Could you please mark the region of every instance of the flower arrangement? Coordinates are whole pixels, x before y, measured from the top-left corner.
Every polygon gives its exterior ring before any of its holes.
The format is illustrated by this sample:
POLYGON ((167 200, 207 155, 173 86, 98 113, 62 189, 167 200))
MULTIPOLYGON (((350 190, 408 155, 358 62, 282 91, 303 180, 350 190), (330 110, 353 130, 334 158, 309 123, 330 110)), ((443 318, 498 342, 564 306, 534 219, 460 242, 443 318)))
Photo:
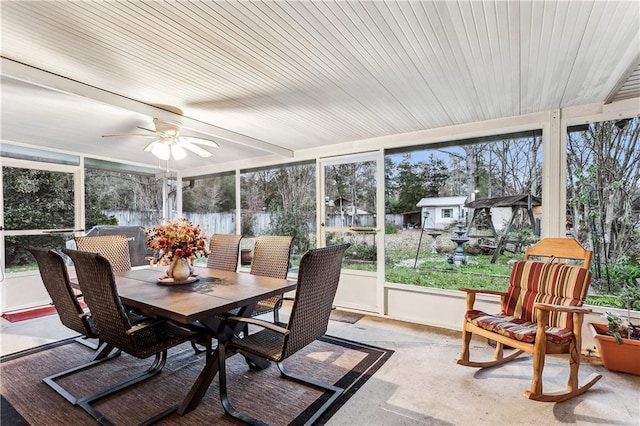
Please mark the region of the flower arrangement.
POLYGON ((193 225, 187 218, 181 218, 175 221, 171 221, 164 225, 157 225, 151 230, 147 232, 147 246, 153 250, 157 255, 160 262, 168 263, 175 258, 191 258, 197 256, 207 256, 208 252, 206 248, 206 239, 199 226, 193 225))

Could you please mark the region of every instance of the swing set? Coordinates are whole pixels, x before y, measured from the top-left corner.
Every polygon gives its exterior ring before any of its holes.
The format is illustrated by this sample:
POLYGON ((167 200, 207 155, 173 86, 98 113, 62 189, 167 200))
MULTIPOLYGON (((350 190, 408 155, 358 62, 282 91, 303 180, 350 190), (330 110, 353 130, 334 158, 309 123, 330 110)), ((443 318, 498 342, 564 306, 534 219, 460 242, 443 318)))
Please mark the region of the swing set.
POLYGON ((516 218, 520 215, 524 215, 529 222, 534 234, 538 234, 533 213, 533 208, 541 205, 541 198, 529 194, 522 194, 518 195, 502 197, 478 199, 465 204, 466 207, 474 210, 467 231, 467 237, 472 238, 477 238, 480 249, 485 253, 494 252, 490 263, 495 263, 499 257, 505 250, 514 253, 521 249, 519 241, 509 239, 508 236, 514 224, 516 218), (502 234, 498 234, 493 223, 491 209, 500 207, 511 207, 511 216, 502 234))

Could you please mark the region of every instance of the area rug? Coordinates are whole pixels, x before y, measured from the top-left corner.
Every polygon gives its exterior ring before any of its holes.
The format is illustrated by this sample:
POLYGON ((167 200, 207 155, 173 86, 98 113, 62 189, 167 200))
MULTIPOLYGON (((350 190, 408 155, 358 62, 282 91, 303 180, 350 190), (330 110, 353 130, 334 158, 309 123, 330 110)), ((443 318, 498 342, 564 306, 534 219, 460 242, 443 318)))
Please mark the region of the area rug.
MULTIPOLYGON (((42 378, 88 361, 92 355, 91 350, 70 339, 0 358, 0 366, 3 425, 39 424, 53 424, 94 425, 94 420, 80 408, 73 406, 42 382, 42 378)), ((275 365, 260 371, 250 371, 242 356, 237 355, 227 359, 229 397, 237 409, 262 420, 271 425, 302 425, 329 396, 318 390, 283 379, 275 365)), ((170 349, 167 363, 161 374, 93 404, 113 425, 132 425, 141 423, 180 403, 204 365, 204 354, 195 354, 189 343, 170 349)), ((324 336, 284 362, 290 371, 343 387, 346 391, 316 424, 324 424, 392 355, 392 351, 330 336, 324 336)), ((94 392, 146 368, 152 359, 142 360, 124 354, 119 357, 57 381, 74 395, 80 397, 94 392)), ((184 416, 173 414, 157 423, 163 425, 192 425, 211 424, 234 425, 239 424, 225 415, 220 403, 217 376, 198 407, 184 416)))

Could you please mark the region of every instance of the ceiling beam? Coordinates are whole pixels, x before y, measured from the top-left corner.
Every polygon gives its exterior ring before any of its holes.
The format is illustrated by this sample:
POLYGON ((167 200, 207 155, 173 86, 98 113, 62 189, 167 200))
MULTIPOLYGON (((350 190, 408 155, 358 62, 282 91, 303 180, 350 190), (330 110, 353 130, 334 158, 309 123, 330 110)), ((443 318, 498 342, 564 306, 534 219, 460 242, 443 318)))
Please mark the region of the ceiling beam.
POLYGON ((98 102, 149 116, 178 121, 182 123, 182 127, 209 137, 217 138, 265 152, 285 157, 293 157, 294 154, 292 150, 219 127, 196 119, 181 115, 167 109, 152 105, 114 93, 37 68, 1 56, 2 61, 0 67, 2 75, 58 91, 83 97, 98 102))

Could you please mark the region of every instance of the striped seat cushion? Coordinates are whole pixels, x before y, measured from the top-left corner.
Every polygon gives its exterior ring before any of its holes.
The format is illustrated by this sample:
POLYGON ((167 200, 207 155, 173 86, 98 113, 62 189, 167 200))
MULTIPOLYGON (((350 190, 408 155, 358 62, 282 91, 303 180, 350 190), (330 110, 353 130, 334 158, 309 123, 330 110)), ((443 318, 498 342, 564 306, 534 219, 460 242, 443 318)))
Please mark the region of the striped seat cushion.
MULTIPOLYGON (((537 329, 536 323, 501 314, 495 315, 491 315, 478 310, 471 310, 466 313, 465 317, 467 321, 479 327, 513 339, 527 343, 534 343, 537 329)), ((546 341, 558 344, 562 344, 569 343, 572 336, 572 330, 569 328, 546 327, 546 341)))
MULTIPOLYGON (((487 314, 481 311, 471 310, 466 313, 466 320, 480 327, 509 337, 521 341, 531 343, 535 340, 536 328, 535 320, 536 314, 534 307, 534 303, 543 303, 567 306, 582 306, 587 294, 591 276, 588 270, 577 265, 562 263, 532 261, 518 261, 513 265, 506 297, 500 314, 496 315, 487 314)), ((572 316, 565 312, 551 312, 546 333, 548 341, 561 344, 571 339, 572 316)))

